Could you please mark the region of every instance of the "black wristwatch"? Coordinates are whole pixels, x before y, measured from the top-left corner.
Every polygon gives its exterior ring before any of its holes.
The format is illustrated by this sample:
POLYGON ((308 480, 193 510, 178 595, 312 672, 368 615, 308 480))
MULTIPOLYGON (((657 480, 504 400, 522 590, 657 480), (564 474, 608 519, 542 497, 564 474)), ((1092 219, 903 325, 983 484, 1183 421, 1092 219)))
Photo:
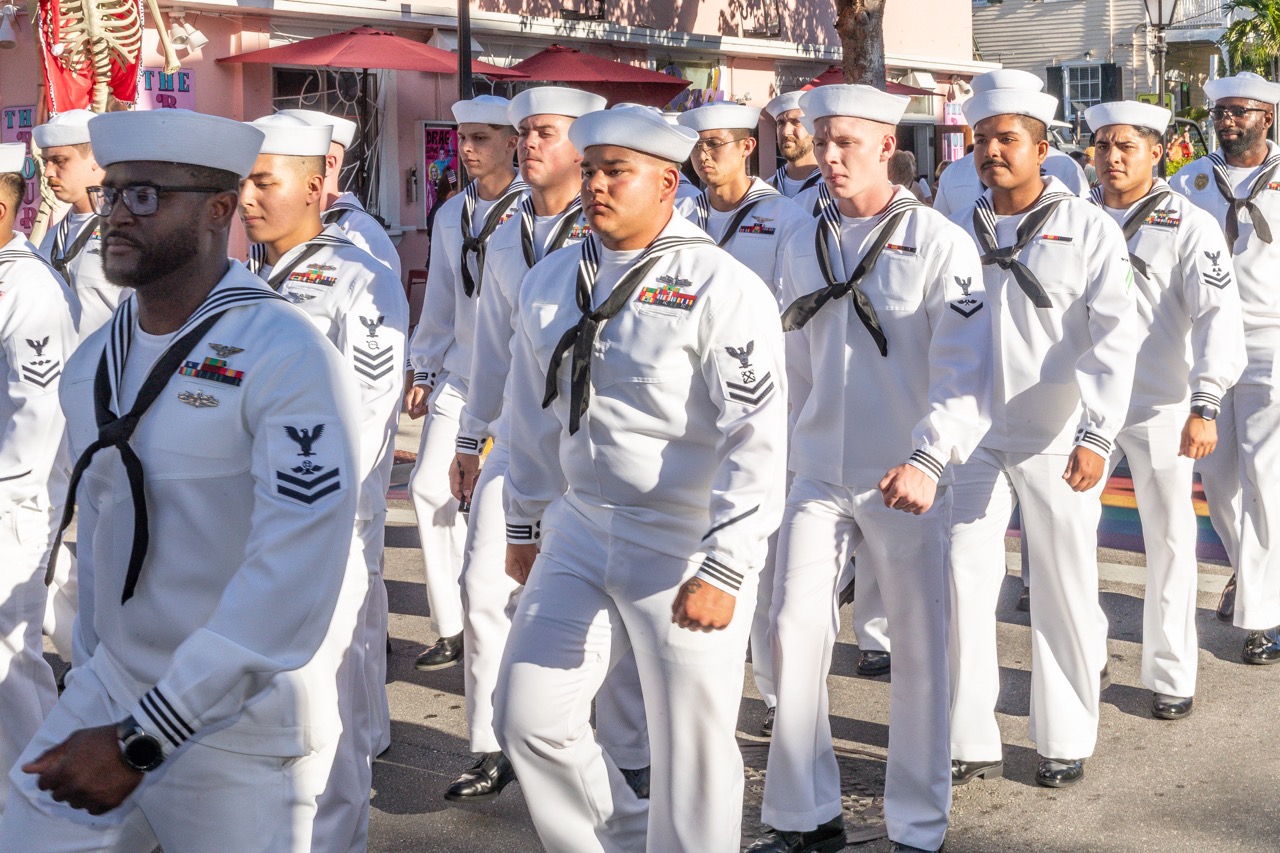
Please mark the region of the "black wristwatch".
POLYGON ((140 772, 149 772, 160 766, 164 760, 164 754, 159 740, 143 730, 131 715, 116 725, 117 738, 120 742, 122 758, 126 765, 140 772))
POLYGON ((1191 406, 1190 413, 1207 421, 1213 421, 1218 417, 1219 409, 1213 406, 1204 404, 1200 404, 1191 406))

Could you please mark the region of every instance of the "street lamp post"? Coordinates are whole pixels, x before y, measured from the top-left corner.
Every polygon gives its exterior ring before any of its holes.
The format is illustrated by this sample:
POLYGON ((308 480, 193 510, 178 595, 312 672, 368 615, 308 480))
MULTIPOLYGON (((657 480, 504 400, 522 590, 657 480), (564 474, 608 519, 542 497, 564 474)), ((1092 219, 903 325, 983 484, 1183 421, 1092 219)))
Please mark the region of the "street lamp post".
POLYGON ((474 97, 474 93, 472 77, 472 62, 470 6, 470 0, 458 0, 457 5, 458 15, 458 40, 457 44, 459 68, 458 72, 459 100, 468 100, 474 97))
MULTIPOLYGON (((1149 25, 1155 32, 1155 45, 1153 50, 1156 58, 1157 72, 1157 102, 1161 107, 1165 106, 1166 95, 1165 62, 1167 51, 1165 32, 1174 22, 1178 0, 1143 0, 1149 25)), ((1163 178, 1166 174, 1168 144, 1165 139, 1158 168, 1158 175, 1163 178)))

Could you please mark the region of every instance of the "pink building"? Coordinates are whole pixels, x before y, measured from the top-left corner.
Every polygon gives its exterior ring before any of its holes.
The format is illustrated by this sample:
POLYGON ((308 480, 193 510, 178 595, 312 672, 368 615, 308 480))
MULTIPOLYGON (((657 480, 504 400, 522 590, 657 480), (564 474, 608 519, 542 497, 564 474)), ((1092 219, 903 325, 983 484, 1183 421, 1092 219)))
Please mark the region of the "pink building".
MULTIPOLYGON (((840 60, 833 1, 728 0, 682 3, 666 0, 479 0, 470 6, 475 57, 507 67, 557 42, 614 60, 678 74, 694 83, 683 103, 725 98, 761 106, 778 93, 799 88, 840 60)), ((216 63, 217 58, 344 30, 364 23, 451 50, 457 46, 457 6, 436 1, 403 3, 389 0, 213 0, 175 4, 161 0, 165 28, 183 20, 208 40, 198 49, 178 48, 183 70, 172 76, 162 74, 157 34, 150 30, 145 38, 140 108, 183 107, 248 120, 280 108, 300 105, 354 117, 359 93, 359 74, 321 69, 216 63)), ((383 217, 398 245, 405 270, 422 266, 427 250, 425 230, 432 160, 426 156, 457 95, 457 78, 421 72, 371 72, 380 129, 366 140, 370 208, 383 217)), ((886 14, 885 43, 890 79, 936 93, 912 99, 900 143, 916 152, 922 173, 964 144, 957 109, 946 109, 948 97, 959 96, 959 84, 996 65, 974 60, 970 0, 890 0, 886 14)), ((29 132, 40 74, 31 21, 20 3, 16 48, 0 53, 0 129, 6 142, 29 132)), ((774 161, 771 121, 762 120, 760 171, 771 175, 774 161)), ((489 91, 490 83, 477 78, 477 91, 489 91)), ((495 93, 510 94, 507 84, 496 83, 495 93)))

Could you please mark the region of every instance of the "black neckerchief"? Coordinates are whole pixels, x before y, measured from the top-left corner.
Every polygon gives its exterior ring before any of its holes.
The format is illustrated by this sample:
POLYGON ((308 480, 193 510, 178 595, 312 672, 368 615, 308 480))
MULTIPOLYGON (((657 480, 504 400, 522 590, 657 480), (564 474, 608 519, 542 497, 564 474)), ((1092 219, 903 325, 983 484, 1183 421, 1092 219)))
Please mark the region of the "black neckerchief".
POLYGON ((535 214, 532 197, 523 198, 520 204, 521 247, 526 266, 531 267, 543 257, 564 246, 581 215, 582 203, 580 198, 575 198, 573 202, 559 217, 553 225, 549 238, 539 257, 534 244, 534 222, 535 214))
POLYGON ((1228 204, 1224 229, 1227 240, 1229 253, 1233 255, 1239 235, 1239 212, 1242 208, 1248 211, 1256 234, 1263 243, 1270 244, 1273 238, 1269 225, 1254 201, 1267 186, 1280 167, 1280 152, 1270 151, 1246 197, 1242 199, 1236 197, 1227 169, 1227 163, 1219 150, 1208 155, 1216 188, 1228 204))
MULTIPOLYGON (((815 186, 821 178, 820 170, 815 168, 813 172, 805 178, 803 182, 797 191, 797 195, 802 192, 815 186)), ((785 195, 783 185, 785 177, 785 166, 776 171, 770 182, 774 188, 785 195)))
POLYGON ((703 238, 659 235, 636 260, 630 269, 626 271, 599 308, 593 308, 593 291, 598 273, 600 250, 594 235, 581 242, 581 256, 578 266, 575 296, 581 315, 579 321, 564 333, 554 349, 548 367, 542 408, 547 408, 558 396, 558 373, 565 354, 572 349, 569 435, 575 434, 589 405, 591 361, 595 342, 600 329, 606 321, 620 312, 636 289, 658 260, 681 249, 712 244, 709 239, 703 238))
POLYGON ((852 294, 855 312, 875 342, 881 355, 887 357, 887 340, 871 302, 858 284, 870 273, 888 241, 904 217, 922 205, 912 197, 903 196, 892 200, 877 220, 867 250, 857 264, 851 276, 843 282, 836 279, 832 259, 832 246, 840 253, 840 214, 834 206, 824 211, 816 229, 816 248, 819 265, 826 287, 797 298, 782 314, 783 331, 793 331, 803 328, 827 302, 852 294))
POLYGON ((113 316, 111 332, 98 364, 93 389, 95 418, 98 426, 98 438, 86 448, 74 465, 69 482, 67 501, 46 571, 46 585, 53 579, 62 536, 74 517, 77 487, 97 451, 114 446, 120 454, 128 477, 134 514, 134 531, 121 602, 123 606, 133 596, 149 546, 149 529, 142 463, 129 442, 141 419, 163 391, 184 360, 227 310, 252 302, 281 297, 256 287, 231 287, 213 291, 203 304, 192 314, 148 373, 129 412, 118 416, 124 368, 134 333, 132 301, 125 301, 113 316))
POLYGON ((1052 308, 1052 302, 1035 275, 1017 256, 1036 237, 1059 204, 1073 196, 1060 191, 1046 190, 1037 200, 1017 228, 1015 245, 999 249, 996 244, 996 222, 994 210, 986 194, 980 196, 975 205, 972 223, 979 247, 982 252, 981 262, 984 266, 994 264, 1012 273, 1019 286, 1037 308, 1052 308))
MULTIPOLYGON (((1131 212, 1126 218, 1122 227, 1126 243, 1137 233, 1150 215, 1170 198, 1172 193, 1167 184, 1158 180, 1150 192, 1130 208, 1131 212)), ((1130 250, 1129 255, 1130 263, 1144 278, 1149 276, 1146 261, 1130 250)), ((1091 200, 1100 207, 1104 206, 1102 188, 1097 186, 1091 193, 1091 200)))
POLYGON ((464 294, 470 298, 479 290, 483 269, 485 248, 489 238, 513 205, 530 187, 517 176, 508 186, 501 197, 491 207, 479 234, 473 234, 473 217, 478 198, 478 185, 474 180, 465 188, 461 222, 462 243, 461 252, 461 274, 464 294), (476 259, 476 271, 472 272, 469 261, 473 253, 476 259))
POLYGON ((68 214, 60 225, 55 237, 51 261, 51 265, 69 284, 73 284, 69 270, 70 265, 85 247, 101 223, 102 218, 96 215, 91 216, 82 227, 76 238, 70 246, 66 246, 65 241, 70 228, 70 214, 68 214))
MULTIPOLYGON (((767 185, 754 183, 735 209, 734 215, 721 237, 717 241, 717 245, 723 248, 733 237, 742 223, 756 205, 762 200, 781 194, 775 189, 767 185)), ((708 191, 706 189, 695 198, 695 221, 698 226, 709 233, 710 206, 708 191)))

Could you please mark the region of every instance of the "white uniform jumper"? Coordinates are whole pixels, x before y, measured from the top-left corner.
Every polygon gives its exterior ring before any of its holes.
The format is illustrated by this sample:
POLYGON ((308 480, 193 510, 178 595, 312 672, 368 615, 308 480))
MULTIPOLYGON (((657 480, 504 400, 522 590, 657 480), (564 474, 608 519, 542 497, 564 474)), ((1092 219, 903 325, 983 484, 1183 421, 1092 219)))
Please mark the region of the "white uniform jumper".
MULTIPOLYGON (((61 279, 21 234, 0 248, 0 366, 3 370, 3 384, 0 388, 0 639, 0 766, 6 774, 57 701, 53 673, 43 657, 41 633, 47 593, 43 567, 49 536, 49 480, 64 433, 64 420, 57 396, 65 361, 78 344, 72 314, 73 297, 61 279)), ((8 789, 8 779, 0 780, 0 798, 8 789)))
MULTIPOLYGON (((938 182, 938 188, 933 201, 933 208, 963 225, 956 217, 974 204, 985 188, 981 182, 973 160, 974 156, 971 152, 950 165, 943 173, 938 182)), ((1088 197, 1089 184, 1081 167, 1068 155, 1051 146, 1041 169, 1042 176, 1051 176, 1057 178, 1069 192, 1081 197, 1088 197)))
POLYGON ((841 785, 831 738, 826 680, 839 623, 836 583, 851 554, 858 551, 860 577, 868 569, 883 592, 894 646, 885 813, 892 840, 933 851, 943 844, 951 797, 946 650, 949 593, 946 570, 950 515, 949 463, 964 461, 987 429, 991 387, 991 337, 977 253, 964 232, 920 204, 900 186, 891 204, 877 218, 844 219, 835 211, 814 221, 785 251, 782 270, 787 322, 811 295, 848 282, 851 271, 868 265, 866 275, 785 336, 794 423, 789 467, 795 474, 780 532, 772 617, 779 705, 771 744, 762 816, 774 828, 807 832, 841 814, 841 785), (878 485, 887 471, 907 461, 941 484, 932 510, 920 516, 885 507, 878 485))
POLYGON ((1268 155, 1262 165, 1254 169, 1228 167, 1217 152, 1182 168, 1171 183, 1174 189, 1186 195, 1194 205, 1212 214, 1225 232, 1240 292, 1247 364, 1237 386, 1226 393, 1217 423, 1219 443, 1216 451, 1199 464, 1213 523, 1238 574, 1234 625, 1251 630, 1265 630, 1280 624, 1280 546, 1269 532, 1280 526, 1280 501, 1275 498, 1274 482, 1280 469, 1280 405, 1275 396, 1280 383, 1280 297, 1275 288, 1275 274, 1280 257, 1280 147, 1268 141, 1268 155), (1234 201, 1228 201, 1223 192, 1229 187, 1234 201))
MULTIPOLYGON (((1195 617, 1198 584, 1196 550, 1198 528, 1191 499, 1194 461, 1178 455, 1182 431, 1192 402, 1220 407, 1222 397, 1244 369, 1245 355, 1239 294, 1221 231, 1213 218, 1158 179, 1148 196, 1123 210, 1102 207, 1126 230, 1134 273, 1140 328, 1146 331, 1138 353, 1133 392, 1127 422, 1117 437, 1110 468, 1124 456, 1131 473, 1142 523, 1147 564, 1141 681, 1151 691, 1179 698, 1195 695, 1198 650, 1195 617)), ((1092 196, 1101 207, 1100 188, 1092 196)))
POLYGON ((801 193, 817 186, 822 180, 821 171, 815 166, 812 172, 803 179, 793 179, 787 177, 785 166, 778 169, 769 181, 770 185, 787 198, 795 200, 801 193))
POLYGON ((781 332, 773 296, 762 282, 682 217, 674 216, 646 252, 599 253, 594 238, 548 257, 526 276, 520 296, 510 384, 513 443, 506 492, 509 535, 513 541, 540 542, 541 551, 519 603, 499 682, 495 720, 500 740, 530 798, 531 814, 544 846, 554 851, 738 851, 744 772, 734 736, 758 570, 780 516, 785 463, 786 404, 781 332), (589 731, 590 702, 609 669, 629 647, 635 651, 653 748, 650 800, 639 800, 589 731), (724 631, 690 631, 672 624, 672 607, 681 584, 693 577, 736 596, 735 616, 724 631))
POLYGON ((995 358, 992 427, 970 459, 955 470, 953 491, 951 676, 952 680, 952 759, 971 763, 1001 760, 1001 737, 994 713, 1000 689, 994 612, 1005 570, 1004 536, 1014 505, 1019 506, 1032 565, 1032 688, 1029 736, 1043 757, 1072 760, 1091 756, 1096 743, 1100 672, 1105 662, 1105 619, 1098 602, 1096 540, 1104 479, 1087 492, 1075 493, 1062 478, 1073 446, 1083 446, 1107 458, 1127 415, 1138 343, 1131 270, 1121 229, 1105 214, 1050 177, 1040 198, 1026 214, 998 218, 992 211, 989 191, 956 219, 978 242, 993 332, 995 358))
POLYGON ((316 794, 296 760, 336 737, 337 674, 332 661, 319 654, 346 574, 358 491, 356 391, 338 352, 308 321, 235 262, 178 333, 146 342, 137 351, 136 296, 122 303, 109 327, 97 331, 69 360, 60 393, 72 449, 79 457, 92 442, 116 440, 93 456, 80 482, 78 526, 81 605, 76 627, 77 662, 57 707, 23 754, 29 761, 80 728, 110 724, 130 715, 163 745, 167 758, 118 808, 96 818, 54 801, 15 766, 0 849, 31 851, 149 851, 155 846, 197 853, 234 850, 308 851, 316 794), (98 430, 94 400, 110 415, 129 411, 148 366, 139 363, 172 343, 187 351, 131 434, 123 417, 98 430), (142 466, 149 545, 134 559, 143 514, 123 458, 134 453, 142 466))
POLYGON ((385 687, 388 606, 382 572, 386 498, 393 462, 394 438, 400 408, 408 306, 403 290, 388 269, 349 241, 339 227, 331 224, 315 238, 286 251, 275 266, 261 271, 270 286, 301 309, 342 354, 355 379, 360 396, 359 469, 362 478, 352 552, 363 572, 352 572, 330 632, 335 652, 344 661, 340 673, 339 709, 344 729, 328 776, 329 783, 320 799, 314 849, 360 851, 366 846, 372 757, 390 745, 390 719, 385 687))
POLYGON ((460 577, 465 541, 465 522, 450 491, 449 474, 453 461, 461 411, 467 397, 476 318, 477 290, 482 286, 483 256, 487 242, 501 222, 513 216, 528 186, 517 177, 497 201, 481 201, 474 181, 466 190, 445 202, 437 213, 432 240, 431 258, 422 311, 410 345, 410 360, 415 383, 433 386, 418 455, 410 483, 423 554, 432 627, 440 637, 451 637, 463 632, 460 577))
POLYGON ((389 268, 394 273, 397 283, 402 281, 402 268, 399 254, 382 224, 367 212, 356 196, 350 192, 343 192, 325 211, 322 218, 325 225, 337 224, 350 241, 389 268))

